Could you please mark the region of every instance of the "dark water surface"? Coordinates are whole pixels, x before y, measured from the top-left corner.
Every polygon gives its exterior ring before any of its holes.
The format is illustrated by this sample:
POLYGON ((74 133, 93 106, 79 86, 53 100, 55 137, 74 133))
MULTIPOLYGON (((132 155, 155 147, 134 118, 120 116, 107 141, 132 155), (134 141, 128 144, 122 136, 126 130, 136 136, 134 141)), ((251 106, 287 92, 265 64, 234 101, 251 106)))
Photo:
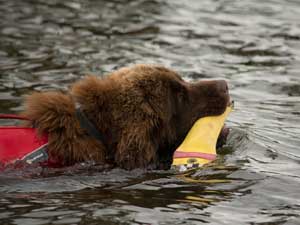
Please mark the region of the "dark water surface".
POLYGON ((15 113, 22 110, 22 97, 33 90, 66 89, 69 84, 88 73, 103 74, 119 67, 137 63, 158 63, 177 70, 186 80, 197 80, 203 78, 225 78, 230 82, 232 96, 236 102, 236 110, 229 118, 228 125, 232 130, 228 143, 227 153, 221 154, 215 163, 206 168, 181 176, 170 171, 146 173, 138 170, 131 172, 119 170, 104 172, 89 165, 81 165, 61 171, 42 171, 40 167, 21 171, 8 171, 0 175, 0 224, 34 225, 39 224, 207 224, 259 224, 263 225, 288 224, 300 224, 300 74, 300 0, 243 0, 203 0, 199 1, 167 0, 98 1, 88 0, 58 1, 50 0, 0 0, 0 113, 15 113))

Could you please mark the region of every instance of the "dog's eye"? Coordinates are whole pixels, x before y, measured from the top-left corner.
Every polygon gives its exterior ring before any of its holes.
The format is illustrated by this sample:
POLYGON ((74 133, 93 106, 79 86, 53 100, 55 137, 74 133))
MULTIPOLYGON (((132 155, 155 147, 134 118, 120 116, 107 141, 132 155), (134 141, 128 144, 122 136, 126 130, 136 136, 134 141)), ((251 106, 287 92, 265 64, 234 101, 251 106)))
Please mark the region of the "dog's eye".
POLYGON ((185 94, 183 91, 179 91, 177 94, 177 98, 179 103, 183 103, 185 100, 186 95, 185 94))

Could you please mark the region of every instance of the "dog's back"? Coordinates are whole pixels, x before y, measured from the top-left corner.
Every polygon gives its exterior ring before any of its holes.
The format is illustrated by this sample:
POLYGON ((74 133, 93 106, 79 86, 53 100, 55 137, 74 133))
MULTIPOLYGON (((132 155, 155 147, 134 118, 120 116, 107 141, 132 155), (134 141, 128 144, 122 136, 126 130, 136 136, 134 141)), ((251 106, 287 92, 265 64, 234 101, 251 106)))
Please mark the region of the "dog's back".
POLYGON ((40 134, 44 133, 48 133, 48 150, 50 157, 56 158, 64 165, 69 165, 78 162, 94 160, 92 161, 104 162, 104 147, 102 143, 88 135, 85 130, 81 128, 75 113, 75 104, 71 96, 60 92, 45 92, 41 93, 33 93, 26 98, 24 115, 31 120, 32 125, 34 125, 40 134))

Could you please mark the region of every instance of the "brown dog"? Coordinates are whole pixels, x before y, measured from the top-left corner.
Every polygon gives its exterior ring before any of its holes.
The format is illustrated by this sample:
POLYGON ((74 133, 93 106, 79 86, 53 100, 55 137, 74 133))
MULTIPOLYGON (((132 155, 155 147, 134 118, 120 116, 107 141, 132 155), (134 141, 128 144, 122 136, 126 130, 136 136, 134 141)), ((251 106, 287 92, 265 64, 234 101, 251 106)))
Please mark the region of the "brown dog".
POLYGON ((223 113, 229 102, 228 86, 224 80, 204 81, 193 83, 187 83, 174 71, 158 66, 138 65, 132 67, 120 69, 103 78, 89 76, 75 83, 69 93, 53 92, 35 93, 27 97, 25 115, 29 118, 40 133, 48 133, 49 140, 48 153, 51 157, 58 159, 65 165, 69 165, 79 162, 91 160, 105 164, 110 164, 127 169, 152 167, 156 168, 160 165, 170 165, 173 153, 193 124, 198 118, 209 115, 217 115, 223 113), (88 130, 97 129, 99 139, 88 130), (87 120, 88 127, 84 126, 82 120, 87 120), (81 109, 76 109, 77 105, 81 109))

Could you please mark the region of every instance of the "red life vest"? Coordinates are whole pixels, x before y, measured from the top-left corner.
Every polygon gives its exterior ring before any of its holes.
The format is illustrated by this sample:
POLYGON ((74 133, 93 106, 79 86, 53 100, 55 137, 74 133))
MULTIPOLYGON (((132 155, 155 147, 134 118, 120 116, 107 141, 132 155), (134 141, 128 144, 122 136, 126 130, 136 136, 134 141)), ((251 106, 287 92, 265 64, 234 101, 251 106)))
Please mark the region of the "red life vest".
MULTIPOLYGON (((37 130, 35 128, 16 126, 0 126, 0 168, 9 165, 19 162, 27 164, 39 163, 46 166, 53 165, 55 164, 54 160, 49 158, 47 149, 48 139, 48 135, 44 134, 41 136, 37 134, 37 130)), ((7 115, 0 114, 0 119, 28 120, 29 119, 20 116, 14 115, 7 115)))

